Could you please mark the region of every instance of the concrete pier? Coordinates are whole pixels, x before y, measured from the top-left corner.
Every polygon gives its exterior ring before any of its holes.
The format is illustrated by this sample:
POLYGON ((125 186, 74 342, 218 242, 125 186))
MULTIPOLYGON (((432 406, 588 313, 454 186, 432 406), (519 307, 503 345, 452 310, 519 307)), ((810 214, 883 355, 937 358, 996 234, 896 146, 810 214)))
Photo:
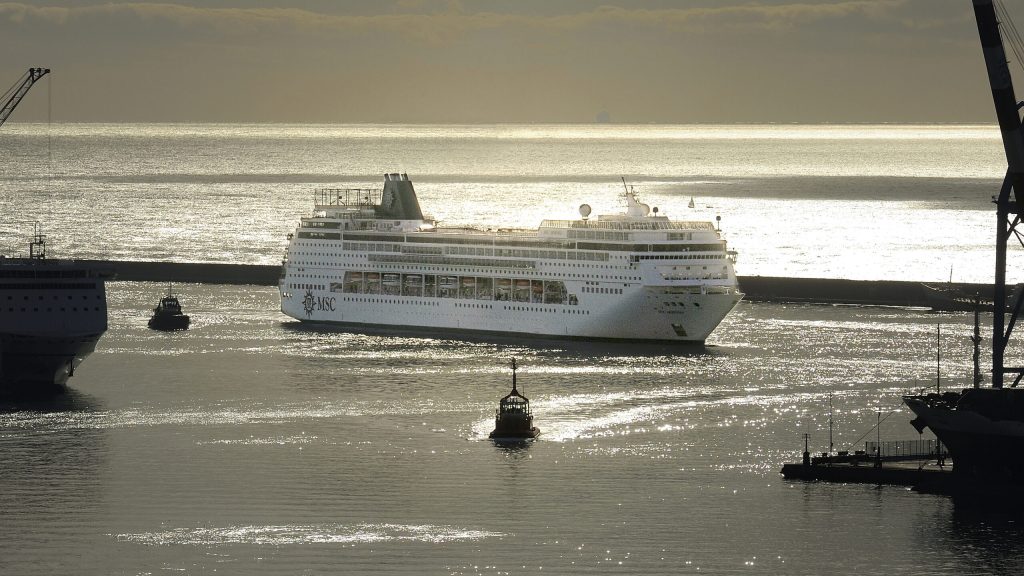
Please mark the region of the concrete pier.
POLYGON ((875 281, 813 278, 796 278, 753 276, 740 276, 739 281, 747 301, 782 302, 832 303, 899 306, 927 306, 925 295, 920 282, 906 281, 875 281))
MULTIPOLYGON (((902 306, 928 307, 921 283, 909 281, 873 281, 813 278, 794 278, 759 276, 741 276, 738 281, 747 301, 902 306)), ((277 286, 281 271, 281 265, 266 265, 215 263, 193 263, 138 261, 105 261, 96 260, 84 262, 114 270, 115 280, 190 283, 239 284, 277 286)), ((957 284, 973 293, 992 288, 979 284, 957 284)))
POLYGON ((843 483, 862 483, 913 486, 928 486, 945 485, 951 480, 952 466, 939 467, 933 461, 914 461, 884 462, 881 466, 877 466, 871 461, 856 463, 845 462, 828 464, 818 463, 811 464, 795 463, 784 464, 781 472, 787 480, 812 480, 843 483))
POLYGON ((114 271, 114 280, 188 283, 236 284, 276 286, 282 269, 281 265, 260 265, 217 263, 194 263, 135 261, 79 260, 85 263, 114 271))

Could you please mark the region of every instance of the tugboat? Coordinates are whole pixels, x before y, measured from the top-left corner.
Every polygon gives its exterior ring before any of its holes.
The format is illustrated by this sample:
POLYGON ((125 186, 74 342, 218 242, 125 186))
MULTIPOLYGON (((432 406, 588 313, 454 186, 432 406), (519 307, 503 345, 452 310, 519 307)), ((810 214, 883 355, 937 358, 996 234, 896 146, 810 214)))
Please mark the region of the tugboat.
POLYGON ((500 400, 499 407, 496 411, 495 424, 495 429, 490 433, 489 438, 499 441, 523 441, 535 438, 540 434, 540 430, 533 426, 533 418, 528 399, 517 390, 516 372, 517 368, 516 361, 513 357, 511 364, 513 375, 511 392, 500 400))
POLYGON ((154 309, 154 313, 148 323, 149 328, 156 330, 170 331, 181 330, 187 330, 190 323, 190 317, 182 313, 182 310, 178 299, 173 294, 169 285, 167 295, 161 299, 159 303, 154 309))

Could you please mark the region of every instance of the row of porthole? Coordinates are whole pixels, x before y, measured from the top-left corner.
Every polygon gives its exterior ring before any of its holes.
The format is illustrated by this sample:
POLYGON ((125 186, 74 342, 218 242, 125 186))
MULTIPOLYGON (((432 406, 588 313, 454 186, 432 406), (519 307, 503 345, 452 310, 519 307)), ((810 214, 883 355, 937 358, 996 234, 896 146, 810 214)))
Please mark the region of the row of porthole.
POLYGON ((304 289, 315 290, 326 290, 326 287, 324 285, 302 284, 296 283, 292 283, 287 286, 291 289, 295 289, 300 290, 304 289))
POLYGON ((441 303, 428 301, 418 300, 406 301, 402 302, 369 298, 361 298, 345 297, 342 301, 372 303, 388 303, 411 304, 429 306, 439 306, 441 303))
MULTIPOLYGON (((555 277, 594 278, 608 280, 640 280, 641 277, 612 276, 577 274, 565 274, 546 272, 538 272, 535 274, 548 275, 555 277)), ((420 270, 433 271, 470 271, 474 268, 461 268, 430 266, 425 267, 419 266, 408 266, 396 265, 386 266, 376 265, 375 267, 381 269, 391 269, 398 268, 403 270, 408 269, 420 271, 420 270)), ((294 265, 311 266, 337 266, 337 263, 292 262, 294 265)), ((573 267, 597 267, 590 265, 567 264, 564 266, 573 267)), ((513 273, 512 269, 507 270, 495 270, 496 273, 506 272, 513 273)), ((309 275, 309 277, 315 277, 330 278, 330 276, 319 276, 309 275)), ((360 256, 365 258, 365 254, 360 256)))
POLYGON ((624 289, 618 288, 598 288, 585 286, 582 289, 583 292, 593 293, 614 294, 622 294, 624 289))
MULTIPOLYGON (((38 300, 45 300, 43 295, 38 296, 38 300)), ((13 296, 8 295, 7 300, 13 300, 13 296)), ((87 301, 88 297, 83 294, 82 299, 87 301)), ((72 300, 73 296, 70 295, 66 297, 68 300, 72 300)), ((23 299, 27 301, 29 300, 29 296, 24 296, 23 299)), ((96 298, 98 300, 102 300, 101 296, 97 295, 96 298)), ((58 296, 53 296, 53 300, 58 300, 58 296)))
MULTIPOLYGON (((668 301, 664 303, 669 306, 684 306, 687 304, 684 302, 668 301)), ((696 307, 700 307, 700 306, 699 302, 693 302, 693 306, 696 307)))
MULTIPOLYGON (((558 309, 549 309, 528 307, 516 306, 504 306, 504 310, 516 311, 539 312, 558 312, 558 309)), ((591 311, 576 309, 561 309, 562 313, 589 315, 591 311)))
MULTIPOLYGON (((451 273, 464 272, 478 272, 472 268, 424 267, 388 266, 375 266, 371 264, 370 266, 376 269, 385 270, 411 270, 417 272, 430 272, 434 271, 451 273)), ((594 275, 570 274, 559 274, 547 272, 533 272, 534 275, 558 278, 596 278, 608 280, 623 279, 627 279, 624 277, 617 277, 594 275)), ((323 275, 301 274, 295 273, 290 276, 301 277, 331 279, 340 281, 340 276, 336 275, 323 275)), ((511 275, 522 273, 522 270, 504 269, 491 269, 487 272, 498 274, 503 273, 511 275)), ((634 280, 640 280, 640 277, 630 277, 634 280)), ((311 285, 313 289, 325 289, 316 287, 311 285)))
MULTIPOLYGON (((344 301, 352 302, 375 303, 402 304, 415 304, 437 306, 440 304, 435 302, 412 300, 414 301, 400 301, 381 299, 344 297, 344 301)), ((543 312, 557 312, 557 309, 548 309, 528 307, 512 306, 504 306, 504 310, 520 311, 543 312)), ((486 305, 457 303, 456 307, 485 308, 489 308, 493 309, 493 305, 486 305)), ((589 316, 590 312, 585 310, 564 310, 563 308, 562 313, 579 314, 585 314, 589 316)))
MULTIPOLYGON (((15 312, 15 307, 9 307, 7 312, 15 312)), ((88 307, 83 307, 81 311, 86 312, 90 311, 88 307)), ((71 309, 72 312, 78 312, 79 310, 76 306, 71 309)), ((101 307, 96 307, 92 310, 97 312, 101 311, 101 307)), ((61 312, 67 312, 66 308, 63 307, 58 310, 61 312)), ((33 312, 38 312, 41 310, 37 307, 32 309, 33 312)), ((25 307, 20 308, 20 312, 26 312, 27 310, 25 307)), ((47 308, 46 311, 48 312, 52 312, 55 310, 52 308, 47 308)), ((2 310, 1 306, 0 310, 2 310)))

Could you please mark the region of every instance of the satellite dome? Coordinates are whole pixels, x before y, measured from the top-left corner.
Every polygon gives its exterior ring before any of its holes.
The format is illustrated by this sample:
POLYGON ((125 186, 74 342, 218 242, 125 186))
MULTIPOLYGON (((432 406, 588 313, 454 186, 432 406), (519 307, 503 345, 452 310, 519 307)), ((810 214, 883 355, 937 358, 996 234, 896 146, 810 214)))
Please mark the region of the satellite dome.
POLYGON ((582 217, 586 219, 590 215, 592 210, 590 205, 586 204, 582 204, 579 208, 579 212, 582 217))

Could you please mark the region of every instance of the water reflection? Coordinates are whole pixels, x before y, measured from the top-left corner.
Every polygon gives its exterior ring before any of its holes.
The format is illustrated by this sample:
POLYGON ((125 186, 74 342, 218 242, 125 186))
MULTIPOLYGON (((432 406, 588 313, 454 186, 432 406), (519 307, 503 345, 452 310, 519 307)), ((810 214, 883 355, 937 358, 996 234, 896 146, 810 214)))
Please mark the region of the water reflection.
POLYGON ((10 395, 0 398, 0 414, 19 412, 81 412, 96 411, 102 408, 98 398, 72 388, 68 388, 57 393, 22 395, 10 395))
POLYGON ((494 445, 496 453, 504 455, 507 458, 512 458, 516 459, 526 457, 527 452, 530 447, 535 441, 535 439, 496 438, 495 438, 487 438, 494 445))
POLYGON ((0 524, 0 557, 7 566, 30 566, 39 563, 38 545, 50 546, 57 542, 62 549, 83 549, 95 531, 86 527, 94 525, 105 494, 104 479, 109 457, 107 431, 87 428, 67 428, 61 422, 98 409, 100 403, 91 396, 73 391, 55 397, 22 401, 6 399, 0 406, 0 455, 4 465, 0 466, 0 508, 3 520, 0 524), (43 426, 34 425, 41 418, 51 424, 43 426))
POLYGON ((1018 494, 1012 502, 1006 499, 989 498, 984 500, 957 498, 952 499, 952 513, 938 524, 944 528, 940 534, 949 550, 954 551, 963 570, 989 574, 1021 574, 1024 570, 1024 558, 1020 554, 1019 543, 1024 537, 1024 506, 1018 494))
POLYGON ((420 350, 423 346, 435 349, 460 349, 464 348, 502 350, 505 355, 516 352, 522 355, 547 353, 567 357, 618 357, 645 358, 666 356, 695 358, 700 357, 714 358, 731 353, 729 346, 709 345, 691 343, 571 340, 539 336, 508 334, 481 334, 458 332, 446 332, 440 337, 437 329, 427 327, 421 328, 398 328, 383 326, 366 326, 352 327, 327 324, 313 324, 296 321, 287 321, 280 324, 284 330, 305 336, 302 341, 307 343, 338 342, 366 343, 368 338, 390 349, 407 349, 420 350), (328 335, 344 335, 340 340, 328 335))

